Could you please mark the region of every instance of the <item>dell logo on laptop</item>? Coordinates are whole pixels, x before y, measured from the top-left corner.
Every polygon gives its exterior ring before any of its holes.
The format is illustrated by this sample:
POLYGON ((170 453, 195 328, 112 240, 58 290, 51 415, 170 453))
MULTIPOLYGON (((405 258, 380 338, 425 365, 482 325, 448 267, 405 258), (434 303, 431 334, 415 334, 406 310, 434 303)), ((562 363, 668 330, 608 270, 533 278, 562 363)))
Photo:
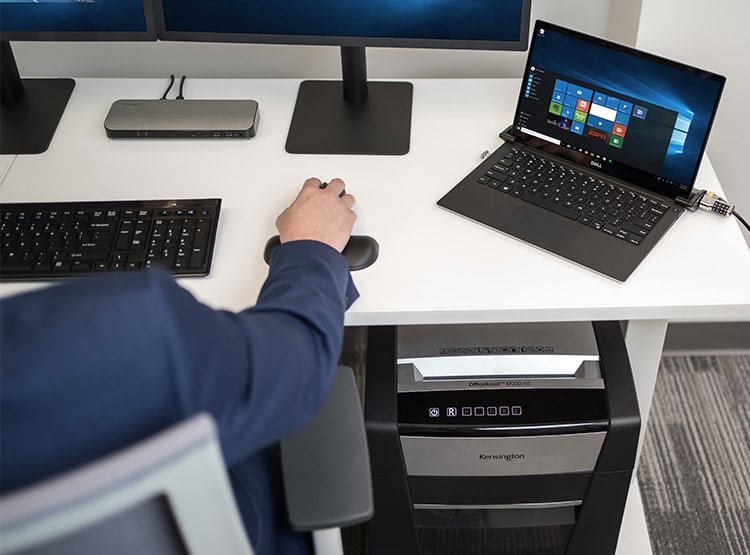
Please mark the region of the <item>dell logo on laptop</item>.
POLYGON ((601 163, 594 160, 590 160, 590 163, 591 165, 600 169, 602 168, 602 164, 601 163))

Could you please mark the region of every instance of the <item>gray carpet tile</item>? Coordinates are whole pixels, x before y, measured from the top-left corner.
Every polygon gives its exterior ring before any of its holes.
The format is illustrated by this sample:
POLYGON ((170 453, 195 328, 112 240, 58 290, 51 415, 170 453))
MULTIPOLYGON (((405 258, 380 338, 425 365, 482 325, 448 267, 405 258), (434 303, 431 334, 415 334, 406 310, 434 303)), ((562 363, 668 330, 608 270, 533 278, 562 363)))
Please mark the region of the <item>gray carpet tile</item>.
POLYGON ((638 478, 654 555, 750 554, 750 355, 735 356, 666 356, 662 360, 639 467, 638 478))

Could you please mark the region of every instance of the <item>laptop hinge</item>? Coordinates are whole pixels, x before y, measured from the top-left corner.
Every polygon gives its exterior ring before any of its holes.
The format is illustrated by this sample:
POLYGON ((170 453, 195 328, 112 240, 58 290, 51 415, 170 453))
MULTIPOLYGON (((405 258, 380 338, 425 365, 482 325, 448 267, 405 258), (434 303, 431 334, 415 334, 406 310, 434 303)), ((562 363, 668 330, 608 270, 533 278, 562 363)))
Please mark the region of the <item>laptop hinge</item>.
POLYGON ((517 137, 511 133, 512 126, 509 126, 499 134, 499 136, 503 141, 512 143, 517 141, 517 137))

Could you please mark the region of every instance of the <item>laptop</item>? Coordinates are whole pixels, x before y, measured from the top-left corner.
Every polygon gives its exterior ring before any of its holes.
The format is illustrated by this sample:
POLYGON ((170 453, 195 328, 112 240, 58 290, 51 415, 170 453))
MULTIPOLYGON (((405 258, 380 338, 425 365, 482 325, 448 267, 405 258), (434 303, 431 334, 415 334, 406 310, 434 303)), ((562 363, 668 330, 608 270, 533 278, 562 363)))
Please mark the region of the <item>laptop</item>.
POLYGON ((687 207, 725 81, 725 77, 542 21, 536 21, 513 122, 501 136, 506 141, 439 201, 437 205, 624 283, 687 207))

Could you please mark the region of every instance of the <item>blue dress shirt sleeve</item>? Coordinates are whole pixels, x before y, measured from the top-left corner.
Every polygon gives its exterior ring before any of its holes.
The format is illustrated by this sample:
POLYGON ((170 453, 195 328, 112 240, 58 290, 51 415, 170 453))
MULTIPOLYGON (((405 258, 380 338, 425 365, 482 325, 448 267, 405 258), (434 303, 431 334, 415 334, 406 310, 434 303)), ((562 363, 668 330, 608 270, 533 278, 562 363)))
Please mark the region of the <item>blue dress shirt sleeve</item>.
POLYGON ((209 411, 217 421, 226 463, 231 466, 300 427, 320 407, 341 351, 344 311, 358 296, 344 258, 332 248, 310 240, 282 244, 275 251, 256 305, 239 313, 215 310, 201 303, 163 272, 124 273, 86 279, 3 300, 0 307, 0 490, 7 491, 89 461, 145 437, 199 411, 209 411))

